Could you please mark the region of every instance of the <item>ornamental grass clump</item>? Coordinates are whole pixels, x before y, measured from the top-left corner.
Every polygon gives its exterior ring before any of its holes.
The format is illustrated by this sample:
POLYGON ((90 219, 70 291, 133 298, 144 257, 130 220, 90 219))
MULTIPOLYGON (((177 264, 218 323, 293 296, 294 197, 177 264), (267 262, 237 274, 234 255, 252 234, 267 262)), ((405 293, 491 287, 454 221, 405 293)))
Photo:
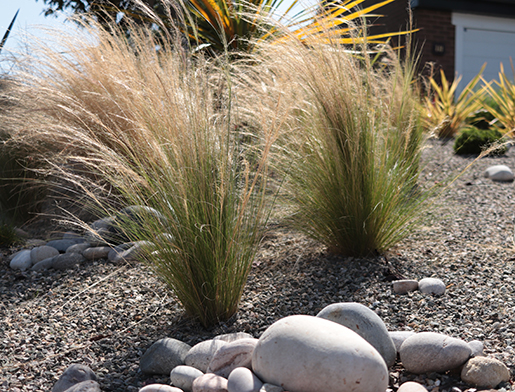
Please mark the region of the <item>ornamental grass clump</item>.
POLYGON ((279 168, 285 170, 288 177, 285 186, 296 211, 291 217, 292 223, 299 229, 328 246, 329 250, 339 255, 366 256, 383 252, 407 235, 427 199, 417 188, 420 154, 425 137, 421 124, 413 78, 414 66, 412 61, 401 62, 393 51, 386 52, 383 61, 374 64, 366 46, 345 47, 336 42, 325 45, 306 46, 299 42, 292 42, 287 45, 262 48, 262 53, 267 52, 275 78, 297 99, 297 108, 287 122, 288 128, 281 136, 279 168))
MULTIPOLYGON (((27 99, 33 99, 33 110, 46 115, 36 123, 31 123, 29 115, 17 142, 38 143, 53 142, 53 151, 41 151, 51 161, 56 173, 85 193, 106 214, 114 214, 113 206, 143 205, 157 210, 160 215, 141 213, 136 224, 130 220, 120 220, 120 228, 130 240, 148 241, 141 256, 173 291, 189 315, 197 318, 205 327, 229 318, 236 312, 263 231, 268 205, 265 196, 268 171, 267 157, 276 131, 273 126, 245 135, 238 125, 243 122, 236 105, 240 88, 236 73, 223 57, 206 59, 191 52, 172 36, 158 37, 154 31, 132 26, 130 39, 114 27, 110 32, 91 21, 88 29, 95 34, 96 40, 88 45, 66 38, 67 50, 44 48, 38 55, 39 73, 27 79, 27 99)), ((252 121, 259 122, 259 112, 254 111, 252 121)))

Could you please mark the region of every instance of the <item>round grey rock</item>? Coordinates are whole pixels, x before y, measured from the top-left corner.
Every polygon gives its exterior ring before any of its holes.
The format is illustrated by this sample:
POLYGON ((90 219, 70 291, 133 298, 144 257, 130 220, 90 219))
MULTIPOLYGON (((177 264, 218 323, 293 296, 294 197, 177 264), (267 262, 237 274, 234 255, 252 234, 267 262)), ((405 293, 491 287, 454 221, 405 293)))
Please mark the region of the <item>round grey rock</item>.
POLYGON ((49 241, 46 245, 49 246, 53 247, 59 251, 60 252, 66 252, 67 249, 72 246, 77 244, 86 242, 87 241, 83 238, 76 238, 72 239, 65 239, 49 241))
POLYGON ((514 175, 512 171, 508 166, 504 165, 494 165, 486 169, 484 173, 484 177, 489 178, 494 181, 509 182, 514 180, 514 175))
POLYGON ((86 242, 81 243, 70 246, 71 247, 67 248, 66 253, 76 253, 83 254, 83 252, 91 247, 90 243, 86 242))
POLYGON ((85 258, 81 254, 77 253, 65 253, 57 256, 53 259, 52 268, 58 270, 63 270, 70 269, 74 268, 84 262, 85 258))
POLYGON ((100 386, 99 386, 98 382, 91 380, 87 380, 89 381, 84 381, 74 385, 66 390, 65 392, 101 392, 100 386))
POLYGON ((318 313, 317 317, 323 318, 337 323, 346 327, 355 332, 372 345, 383 357, 386 363, 389 367, 395 363, 397 352, 393 342, 382 319, 373 311, 367 307, 361 304, 352 302, 346 303, 336 303, 327 306, 318 313))
POLYGON ((193 382, 195 379, 203 375, 204 373, 197 369, 193 367, 185 365, 176 366, 171 372, 170 375, 171 384, 187 392, 191 391, 193 382))
POLYGON ((227 388, 228 384, 227 379, 210 373, 211 374, 205 374, 201 376, 194 380, 192 388, 192 392, 227 392, 227 388))
POLYGON ((226 342, 219 340, 214 340, 210 339, 199 343, 192 347, 187 354, 184 362, 186 365, 194 367, 205 373, 207 370, 215 352, 221 347, 227 344, 226 342))
POLYGON ((494 388, 502 382, 510 381, 510 372, 504 363, 494 358, 486 357, 473 357, 466 363, 461 372, 461 378, 464 382, 483 388, 494 388))
POLYGON ((137 223, 142 224, 149 219, 153 220, 157 219, 159 221, 164 225, 167 223, 167 219, 162 213, 151 207, 139 205, 133 205, 120 210, 119 216, 117 218, 123 218, 127 217, 133 221, 137 223))
POLYGON ((96 381, 97 379, 95 374, 88 366, 80 364, 72 364, 62 374, 57 382, 53 387, 52 392, 64 392, 75 385, 85 381, 96 381))
POLYGON ((231 372, 228 378, 228 392, 259 392, 262 386, 263 386, 263 382, 249 369, 245 367, 238 367, 231 372))
POLYGON ((389 334, 395 346, 397 352, 399 352, 401 346, 404 341, 415 334, 415 332, 411 331, 389 331, 389 334))
POLYGON ((108 260, 116 264, 126 262, 130 262, 137 261, 152 249, 156 246, 151 241, 138 241, 133 243, 128 243, 117 246, 111 250, 108 254, 108 260))
POLYGON ((101 247, 91 247, 87 249, 82 253, 84 257, 88 260, 93 260, 104 259, 108 257, 109 253, 112 249, 112 248, 107 246, 103 246, 101 247))
POLYGON ((45 245, 46 246, 41 246, 33 248, 31 251, 31 257, 32 265, 34 265, 43 260, 59 255, 59 251, 53 247, 45 245))
POLYGON ((393 281, 392 286, 393 284, 393 289, 394 293, 399 294, 403 294, 417 290, 419 285, 418 281, 414 280, 409 280, 405 279, 407 280, 401 280, 393 281))
POLYGON ((445 283, 441 279, 433 278, 424 278, 419 281, 419 290, 425 294, 442 295, 445 293, 446 289, 445 283))
POLYGON ((179 340, 171 338, 164 338, 155 342, 143 355, 140 360, 140 369, 143 373, 151 375, 152 374, 169 375, 173 368, 180 365, 183 365, 186 355, 191 348, 191 346, 179 340))
POLYGON ((53 263, 55 259, 58 256, 53 256, 55 257, 48 258, 39 262, 31 267, 31 270, 34 271, 39 271, 46 270, 52 268, 53 268, 53 263))
POLYGON ((223 377, 227 378, 234 369, 241 367, 251 368, 252 356, 254 349, 258 342, 258 339, 250 338, 246 338, 233 341, 217 349, 210 362, 208 367, 207 372, 214 373, 223 377))
POLYGON ((10 262, 10 268, 15 269, 22 270, 26 270, 30 268, 31 268, 32 264, 31 255, 31 250, 22 250, 14 254, 10 262))
POLYGON ((472 351, 472 356, 484 356, 484 343, 478 340, 474 340, 469 342, 468 343, 468 344, 472 351))
POLYGON ((280 386, 288 391, 311 392, 329 391, 334 392, 372 392, 385 391, 388 385, 389 374, 384 360, 377 350, 360 336, 349 328, 323 318, 304 315, 295 315, 278 320, 264 331, 253 353, 252 364, 253 372, 263 382, 280 386))
POLYGON ((462 365, 470 358, 472 351, 469 345, 461 339, 454 338, 446 335, 432 332, 422 332, 414 335, 406 339, 400 348, 399 354, 404 367, 410 372, 418 374, 434 372, 444 372, 458 367, 462 365))

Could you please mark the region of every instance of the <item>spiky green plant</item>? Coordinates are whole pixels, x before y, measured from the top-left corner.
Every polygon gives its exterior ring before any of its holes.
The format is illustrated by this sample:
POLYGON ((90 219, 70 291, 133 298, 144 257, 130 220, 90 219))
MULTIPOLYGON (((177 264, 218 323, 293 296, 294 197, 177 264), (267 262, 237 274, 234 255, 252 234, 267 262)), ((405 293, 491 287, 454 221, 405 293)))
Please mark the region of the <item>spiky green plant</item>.
MULTIPOLYGON (((491 101, 487 100, 484 103, 485 109, 497 119, 496 125, 494 125, 497 130, 508 137, 513 137, 515 130, 515 83, 505 74, 503 63, 500 64, 499 80, 494 80, 493 83, 485 83, 488 95, 491 99, 491 101)), ((511 60, 512 75, 515 76, 515 69, 511 60)))
POLYGON ((450 84, 443 71, 440 71, 440 85, 432 76, 429 80, 432 94, 425 97, 425 105, 426 115, 425 120, 427 127, 435 133, 437 137, 443 138, 447 138, 455 136, 465 124, 467 118, 480 108, 484 92, 484 88, 476 88, 481 79, 482 74, 486 65, 485 63, 479 72, 465 87, 459 95, 455 97, 457 88, 461 80, 461 75, 455 78, 450 84))

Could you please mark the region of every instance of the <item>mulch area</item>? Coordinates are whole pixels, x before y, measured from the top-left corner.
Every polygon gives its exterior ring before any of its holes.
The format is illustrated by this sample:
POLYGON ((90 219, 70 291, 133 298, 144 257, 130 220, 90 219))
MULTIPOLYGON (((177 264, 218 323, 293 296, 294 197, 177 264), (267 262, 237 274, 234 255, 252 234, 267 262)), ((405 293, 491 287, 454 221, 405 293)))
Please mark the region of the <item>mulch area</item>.
MULTIPOLYGON (((3 249, 0 266, 0 391, 49 391, 65 369, 72 363, 87 364, 98 375, 102 391, 136 391, 144 385, 154 382, 169 383, 168 377, 147 377, 139 371, 139 358, 152 343, 163 337, 172 337, 193 345, 221 333, 244 331, 258 337, 274 321, 291 314, 315 315, 324 307, 335 302, 355 301, 370 307, 384 320, 389 330, 436 331, 469 341, 475 339, 485 342, 485 354, 501 359, 515 374, 515 303, 514 184, 493 182, 481 175, 489 165, 504 164, 515 170, 515 147, 504 156, 482 158, 446 189, 438 200, 438 208, 428 211, 420 228, 383 257, 363 259, 337 257, 328 253, 324 247, 301 234, 287 230, 278 222, 272 223, 250 274, 239 312, 229 321, 207 330, 185 316, 174 295, 141 263, 120 266, 104 261, 85 263, 80 269, 64 271, 22 272, 10 270, 8 256, 16 249, 3 249), (447 284, 447 292, 440 298, 415 292, 405 295, 393 295, 391 284, 392 274, 411 279, 438 277, 447 284)), ((430 141, 424 155, 423 184, 442 184, 472 161, 472 157, 454 156, 450 142, 430 141)), ((390 387, 393 391, 405 380, 417 380, 435 392, 471 389, 454 374, 433 374, 418 376, 407 373, 399 364, 391 373, 390 387)), ((515 391, 510 382, 503 388, 515 391)))

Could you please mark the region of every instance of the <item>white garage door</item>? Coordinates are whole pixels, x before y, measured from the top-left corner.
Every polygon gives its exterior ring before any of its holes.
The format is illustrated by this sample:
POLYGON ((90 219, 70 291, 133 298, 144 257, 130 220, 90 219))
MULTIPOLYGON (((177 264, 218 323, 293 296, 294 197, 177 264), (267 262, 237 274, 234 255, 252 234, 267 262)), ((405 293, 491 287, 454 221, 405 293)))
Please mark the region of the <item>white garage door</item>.
POLYGON ((500 68, 500 63, 504 63, 504 69, 508 76, 513 77, 510 62, 510 56, 513 60, 515 66, 515 19, 498 18, 476 15, 471 15, 454 13, 452 19, 456 29, 455 69, 458 74, 463 76, 460 88, 463 88, 479 71, 486 61, 487 65, 483 75, 486 80, 498 79, 498 75, 500 68))

